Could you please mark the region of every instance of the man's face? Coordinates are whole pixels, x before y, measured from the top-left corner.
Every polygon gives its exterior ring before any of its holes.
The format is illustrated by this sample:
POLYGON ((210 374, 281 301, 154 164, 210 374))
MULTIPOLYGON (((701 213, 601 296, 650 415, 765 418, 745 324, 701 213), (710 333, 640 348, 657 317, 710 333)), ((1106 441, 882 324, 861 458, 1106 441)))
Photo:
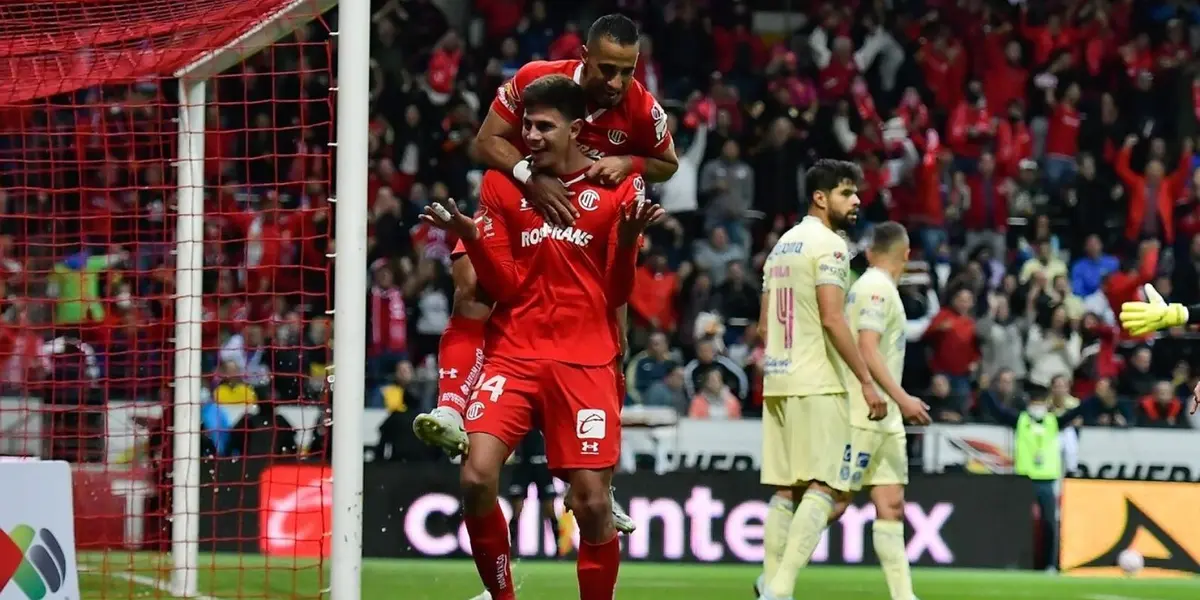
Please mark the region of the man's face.
POLYGON ((697 358, 700 363, 711 363, 715 358, 715 348, 711 342, 705 341, 697 345, 697 358))
POLYGON ((1012 373, 1007 372, 997 377, 996 383, 996 389, 998 393, 1006 396, 1012 394, 1014 390, 1014 378, 1012 373))
POLYGON ((527 146, 532 154, 532 161, 535 166, 541 168, 549 167, 564 157, 574 143, 580 127, 579 122, 570 121, 556 109, 548 108, 534 108, 526 110, 522 122, 522 135, 527 146))
POLYGON ((1099 237, 1095 235, 1090 235, 1085 242, 1085 250, 1088 256, 1094 258, 1099 257, 1102 251, 1102 245, 1099 237))
POLYGON ((819 191, 814 195, 824 197, 831 226, 836 230, 848 229, 856 224, 858 216, 858 210, 861 202, 857 192, 857 183, 845 180, 827 194, 819 191))
POLYGON ((1051 385, 1051 393, 1057 398, 1062 398, 1067 396, 1069 392, 1069 387, 1066 379, 1062 377, 1059 377, 1054 379, 1051 385))
POLYGON ((739 149, 736 140, 727 140, 722 147, 722 155, 724 159, 731 162, 739 159, 739 149))
POLYGON ((651 336, 649 340, 649 348, 652 354, 656 356, 665 356, 669 350, 666 336, 660 333, 656 333, 651 336))
POLYGON ((592 102, 602 107, 613 107, 620 103, 632 79, 637 62, 639 51, 637 43, 623 46, 608 38, 601 38, 583 48, 584 69, 581 84, 592 102))
POLYGON ((1136 351, 1132 361, 1133 365, 1138 371, 1145 372, 1149 371, 1151 363, 1151 353, 1149 349, 1143 348, 1136 351))
POLYGON ((974 304, 974 297, 971 291, 964 289, 958 292, 954 297, 952 303, 954 309, 959 315, 964 315, 970 312, 974 304))

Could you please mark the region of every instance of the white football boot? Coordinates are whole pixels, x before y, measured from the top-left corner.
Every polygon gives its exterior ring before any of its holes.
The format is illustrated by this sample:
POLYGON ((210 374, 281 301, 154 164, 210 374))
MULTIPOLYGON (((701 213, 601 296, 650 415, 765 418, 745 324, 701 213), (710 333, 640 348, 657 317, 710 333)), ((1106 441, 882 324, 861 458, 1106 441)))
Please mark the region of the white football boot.
MULTIPOLYGON (((633 520, 615 498, 613 491, 615 489, 610 487, 610 498, 615 529, 621 533, 630 534, 636 530, 636 525, 633 520)), ((570 486, 568 485, 564 492, 564 509, 568 511, 572 511, 569 501, 570 495, 570 486)))
POLYGON ((417 416, 413 423, 413 430, 416 436, 427 445, 433 446, 441 449, 452 458, 465 454, 468 448, 468 439, 465 429, 462 415, 447 407, 436 407, 432 411, 417 416))

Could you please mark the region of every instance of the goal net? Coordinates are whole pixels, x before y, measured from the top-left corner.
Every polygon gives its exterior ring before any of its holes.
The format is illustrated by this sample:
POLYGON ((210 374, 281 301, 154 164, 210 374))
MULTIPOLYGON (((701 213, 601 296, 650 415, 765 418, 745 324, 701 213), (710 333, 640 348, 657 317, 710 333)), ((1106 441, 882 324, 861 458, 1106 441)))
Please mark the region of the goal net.
POLYGON ((329 554, 330 486, 326 477, 299 479, 297 464, 327 462, 330 435, 328 366, 332 364, 333 212, 331 208, 336 0, 57 0, 46 2, 1 0, 0 5, 0 458, 0 597, 63 598, 76 577, 82 598, 172 597, 198 594, 221 598, 316 597, 329 585, 321 560, 329 554), (60 511, 49 483, 64 463, 62 484, 73 500, 60 511), (198 432, 178 423, 202 423, 198 432))

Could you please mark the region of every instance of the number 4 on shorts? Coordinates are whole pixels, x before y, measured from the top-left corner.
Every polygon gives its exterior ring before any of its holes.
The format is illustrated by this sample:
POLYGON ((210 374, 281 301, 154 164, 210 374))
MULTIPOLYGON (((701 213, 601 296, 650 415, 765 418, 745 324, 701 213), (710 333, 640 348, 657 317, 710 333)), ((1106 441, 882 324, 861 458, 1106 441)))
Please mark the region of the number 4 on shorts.
POLYGON ((494 403, 498 401, 498 398, 502 395, 507 379, 502 375, 496 375, 482 381, 472 393, 470 400, 475 401, 481 391, 485 391, 489 393, 489 400, 494 403))

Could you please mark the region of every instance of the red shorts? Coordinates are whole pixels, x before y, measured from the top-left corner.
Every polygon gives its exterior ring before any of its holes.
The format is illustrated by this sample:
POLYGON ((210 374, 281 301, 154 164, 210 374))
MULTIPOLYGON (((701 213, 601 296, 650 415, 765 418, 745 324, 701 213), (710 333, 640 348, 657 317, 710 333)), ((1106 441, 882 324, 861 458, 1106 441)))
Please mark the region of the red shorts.
POLYGON ((483 353, 485 321, 465 318, 456 316, 451 318, 439 344, 438 361, 439 372, 438 387, 438 406, 448 406, 462 413, 466 410, 466 401, 479 379, 483 365, 483 353))
POLYGON ((468 406, 466 417, 467 433, 486 433, 496 437, 513 449, 534 426, 540 426, 545 438, 548 464, 551 470, 614 468, 619 458, 621 442, 621 400, 618 396, 618 373, 612 364, 597 366, 578 366, 555 361, 489 357, 484 364, 482 376, 468 406))

